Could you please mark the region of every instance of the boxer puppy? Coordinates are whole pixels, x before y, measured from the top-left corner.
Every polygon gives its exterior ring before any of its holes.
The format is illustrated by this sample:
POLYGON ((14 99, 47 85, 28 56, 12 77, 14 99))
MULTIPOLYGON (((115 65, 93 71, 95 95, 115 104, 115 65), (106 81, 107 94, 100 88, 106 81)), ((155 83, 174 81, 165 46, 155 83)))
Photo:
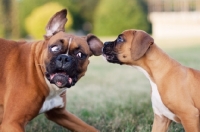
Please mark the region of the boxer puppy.
POLYGON ((68 129, 73 131, 86 132, 92 132, 97 131, 95 128, 85 123, 74 115, 65 110, 66 102, 66 98, 65 94, 67 89, 76 84, 76 83, 86 72, 89 62, 88 58, 93 55, 97 56, 101 55, 101 51, 103 44, 97 37, 91 34, 84 37, 80 37, 68 34, 64 32, 64 27, 67 21, 66 17, 67 13, 67 9, 63 9, 52 17, 46 27, 45 39, 37 42, 19 42, 10 40, 0 39, 0 112, 1 132, 24 132, 25 125, 32 119, 41 113, 46 113, 47 118, 68 129))
POLYGON ((119 35, 115 41, 109 42, 104 42, 103 53, 108 62, 133 66, 143 72, 149 80, 152 88, 151 98, 154 115, 154 119, 152 131, 155 132, 166 132, 172 120, 173 121, 178 122, 182 124, 186 132, 200 132, 200 119, 199 115, 200 105, 200 71, 184 66, 179 63, 171 58, 156 45, 153 38, 145 32, 140 30, 134 30, 130 29, 124 31, 119 35))

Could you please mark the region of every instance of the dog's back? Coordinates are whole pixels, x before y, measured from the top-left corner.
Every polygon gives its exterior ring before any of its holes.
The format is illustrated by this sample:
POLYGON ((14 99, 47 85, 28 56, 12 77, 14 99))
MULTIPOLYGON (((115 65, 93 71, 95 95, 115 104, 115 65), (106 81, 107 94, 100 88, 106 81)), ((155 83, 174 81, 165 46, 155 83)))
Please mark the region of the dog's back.
POLYGON ((19 41, 8 40, 1 38, 0 39, 0 52, 1 50, 0 55, 0 66, 5 62, 6 58, 5 56, 6 56, 12 51, 19 47, 21 44, 25 44, 26 41, 21 41, 17 42, 19 41))
POLYGON ((5 75, 4 77, 6 71, 2 69, 5 69, 6 65, 6 63, 9 59, 7 55, 15 48, 17 43, 14 41, 12 41, 0 38, 0 52, 1 50, 0 55, 0 123, 2 122, 3 108, 3 104, 5 92, 5 86, 6 80, 5 75))
MULTIPOLYGON (((10 78, 4 75, 8 73, 6 72, 11 72, 12 68, 10 67, 14 67, 17 66, 17 62, 12 60, 20 60, 24 59, 19 56, 24 56, 26 55, 19 52, 18 50, 22 44, 26 44, 25 41, 18 42, 16 41, 8 40, 0 38, 0 106, 3 102, 4 94, 6 90, 6 83, 11 83, 7 81, 10 80, 8 79, 10 78), (16 54, 13 54, 14 52, 18 52, 17 51, 20 53, 16 54)), ((14 72, 17 72, 17 68, 16 71, 14 72)))
MULTIPOLYGON (((19 49, 20 45, 25 43, 25 41, 21 42, 20 42, 9 40, 4 39, 0 38, 0 52, 1 50, 0 55, 0 69, 5 69, 5 66, 7 61, 11 61, 12 60, 11 56, 12 58, 12 52, 14 52, 18 47, 19 49)), ((3 72, 4 74, 5 70, 1 71, 3 70, 0 70, 0 80, 1 84, 2 82, 3 77, 2 79, 3 76, 3 72)))

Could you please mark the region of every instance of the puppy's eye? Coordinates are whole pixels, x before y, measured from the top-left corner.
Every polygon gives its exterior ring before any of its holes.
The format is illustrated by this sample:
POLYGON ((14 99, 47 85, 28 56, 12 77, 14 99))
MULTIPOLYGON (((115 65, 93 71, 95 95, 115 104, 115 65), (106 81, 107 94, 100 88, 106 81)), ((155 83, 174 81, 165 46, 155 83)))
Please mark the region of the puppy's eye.
POLYGON ((117 42, 118 42, 121 43, 119 42, 124 42, 124 38, 123 40, 122 36, 120 36, 117 38, 117 42))
POLYGON ((51 51, 55 53, 62 51, 61 50, 61 46, 57 45, 54 45, 50 47, 51 51))

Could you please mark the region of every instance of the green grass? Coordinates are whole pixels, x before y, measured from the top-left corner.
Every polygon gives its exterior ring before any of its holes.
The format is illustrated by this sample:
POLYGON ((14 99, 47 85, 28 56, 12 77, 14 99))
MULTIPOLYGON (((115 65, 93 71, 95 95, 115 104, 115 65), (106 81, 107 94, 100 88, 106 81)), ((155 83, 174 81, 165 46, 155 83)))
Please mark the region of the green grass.
MULTIPOLYGON (((151 105, 150 96, 151 87, 149 82, 145 76, 140 72, 133 68, 129 66, 123 66, 115 64, 108 63, 101 57, 92 57, 88 70, 85 76, 72 88, 67 90, 67 109, 89 124, 96 127, 103 132, 150 132, 152 127, 153 119, 153 113, 151 105)), ((193 46, 189 47, 177 48, 164 49, 171 57, 177 60, 184 65, 198 69, 200 69, 200 46, 193 46)), ((29 123, 26 127, 26 132, 67 132, 67 130, 60 126, 46 119, 43 114, 37 117, 29 123)), ((181 124, 172 123, 169 132, 184 132, 181 124)))

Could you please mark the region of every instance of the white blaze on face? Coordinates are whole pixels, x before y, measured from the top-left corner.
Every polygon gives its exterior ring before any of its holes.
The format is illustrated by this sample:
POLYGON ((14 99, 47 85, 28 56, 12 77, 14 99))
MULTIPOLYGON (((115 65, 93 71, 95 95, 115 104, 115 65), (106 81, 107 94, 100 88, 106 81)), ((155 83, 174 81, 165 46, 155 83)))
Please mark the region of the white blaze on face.
POLYGON ((70 47, 72 40, 72 38, 69 39, 68 49, 66 53, 68 55, 70 47))

